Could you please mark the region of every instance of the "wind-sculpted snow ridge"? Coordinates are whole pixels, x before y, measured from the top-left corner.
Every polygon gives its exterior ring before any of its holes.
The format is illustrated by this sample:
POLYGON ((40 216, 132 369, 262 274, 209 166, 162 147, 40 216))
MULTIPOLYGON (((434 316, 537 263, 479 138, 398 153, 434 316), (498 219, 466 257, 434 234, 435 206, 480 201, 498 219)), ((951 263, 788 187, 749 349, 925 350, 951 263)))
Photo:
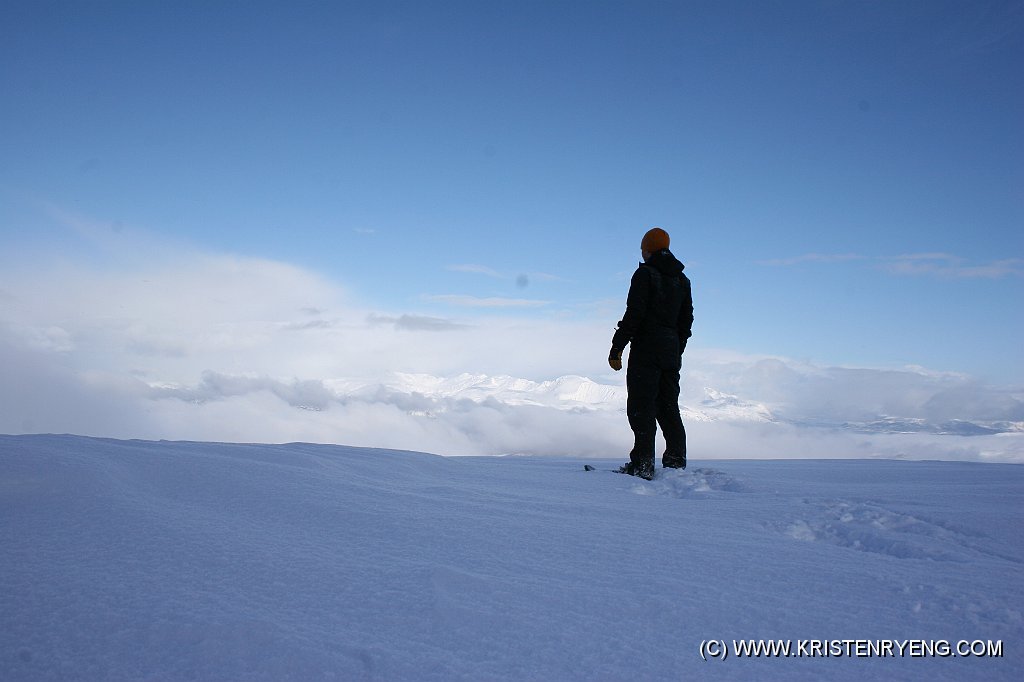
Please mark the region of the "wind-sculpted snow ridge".
MULTIPOLYGON (((581 459, 439 457, 420 453, 298 443, 282 445, 125 441, 64 436, 0 436, 0 679, 21 681, 79 679, 126 680, 578 680, 785 679, 1018 680, 1024 667, 1024 571, 1024 466, 936 462, 782 460, 691 461, 687 471, 660 470, 650 483, 610 472, 584 472, 581 459), (737 658, 704 662, 701 641, 805 638, 1003 640, 1003 658, 737 658), (652 643, 639 656, 636 637, 652 643)), ((585 460, 608 470, 609 460, 585 460)))

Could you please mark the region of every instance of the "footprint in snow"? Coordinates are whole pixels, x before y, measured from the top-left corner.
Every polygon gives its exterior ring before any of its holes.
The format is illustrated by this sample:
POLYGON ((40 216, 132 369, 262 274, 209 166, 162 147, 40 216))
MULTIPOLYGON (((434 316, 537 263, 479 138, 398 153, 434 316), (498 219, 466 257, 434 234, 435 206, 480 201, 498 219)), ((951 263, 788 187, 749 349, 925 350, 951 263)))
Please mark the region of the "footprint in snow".
POLYGON ((897 511, 876 503, 841 500, 821 501, 804 500, 811 512, 782 526, 782 532, 795 540, 813 542, 823 542, 859 551, 886 555, 902 559, 925 559, 937 561, 967 562, 980 554, 1020 563, 1017 559, 1002 555, 997 548, 988 546, 984 537, 958 529, 948 524, 897 511))
POLYGON ((660 495, 679 498, 683 498, 719 492, 743 492, 747 489, 739 480, 724 472, 708 468, 698 468, 685 470, 657 469, 654 480, 647 482, 637 482, 633 488, 633 492, 643 495, 660 495))

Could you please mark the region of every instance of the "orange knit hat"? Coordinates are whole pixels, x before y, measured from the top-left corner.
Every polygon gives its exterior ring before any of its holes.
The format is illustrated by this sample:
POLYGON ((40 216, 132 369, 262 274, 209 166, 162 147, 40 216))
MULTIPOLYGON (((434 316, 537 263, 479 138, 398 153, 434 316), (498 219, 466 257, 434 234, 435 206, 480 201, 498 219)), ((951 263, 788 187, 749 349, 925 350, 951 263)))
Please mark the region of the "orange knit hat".
POLYGON ((644 236, 641 243, 641 250, 652 254, 660 251, 669 248, 670 239, 668 233, 660 228, 656 227, 649 230, 644 236))

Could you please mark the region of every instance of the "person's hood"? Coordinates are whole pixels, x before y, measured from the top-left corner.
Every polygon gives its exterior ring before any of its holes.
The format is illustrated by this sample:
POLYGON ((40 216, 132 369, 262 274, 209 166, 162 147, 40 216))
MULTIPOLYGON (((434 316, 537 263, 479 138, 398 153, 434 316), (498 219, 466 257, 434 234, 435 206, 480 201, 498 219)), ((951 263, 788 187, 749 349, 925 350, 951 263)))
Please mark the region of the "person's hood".
POLYGON ((668 249, 664 249, 655 253, 643 264, 656 269, 663 275, 673 277, 677 277, 681 275, 685 267, 668 249))

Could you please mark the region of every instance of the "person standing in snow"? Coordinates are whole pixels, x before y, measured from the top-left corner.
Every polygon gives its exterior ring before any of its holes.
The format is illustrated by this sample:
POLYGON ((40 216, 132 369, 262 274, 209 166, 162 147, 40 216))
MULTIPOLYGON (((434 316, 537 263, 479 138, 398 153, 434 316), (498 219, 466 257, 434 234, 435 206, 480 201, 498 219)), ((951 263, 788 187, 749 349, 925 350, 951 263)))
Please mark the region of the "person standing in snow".
POLYGON ((611 368, 618 372, 622 367, 622 353, 627 344, 632 343, 626 376, 627 392, 627 417, 634 436, 634 446, 630 454, 630 461, 621 468, 621 472, 651 480, 654 475, 656 424, 661 427, 667 445, 661 461, 664 467, 684 469, 686 465, 686 438, 678 403, 682 354, 691 335, 693 309, 690 280, 683 274, 684 267, 669 250, 670 237, 663 229, 654 227, 645 234, 641 243, 642 262, 632 276, 624 316, 617 326, 608 360, 611 368))

